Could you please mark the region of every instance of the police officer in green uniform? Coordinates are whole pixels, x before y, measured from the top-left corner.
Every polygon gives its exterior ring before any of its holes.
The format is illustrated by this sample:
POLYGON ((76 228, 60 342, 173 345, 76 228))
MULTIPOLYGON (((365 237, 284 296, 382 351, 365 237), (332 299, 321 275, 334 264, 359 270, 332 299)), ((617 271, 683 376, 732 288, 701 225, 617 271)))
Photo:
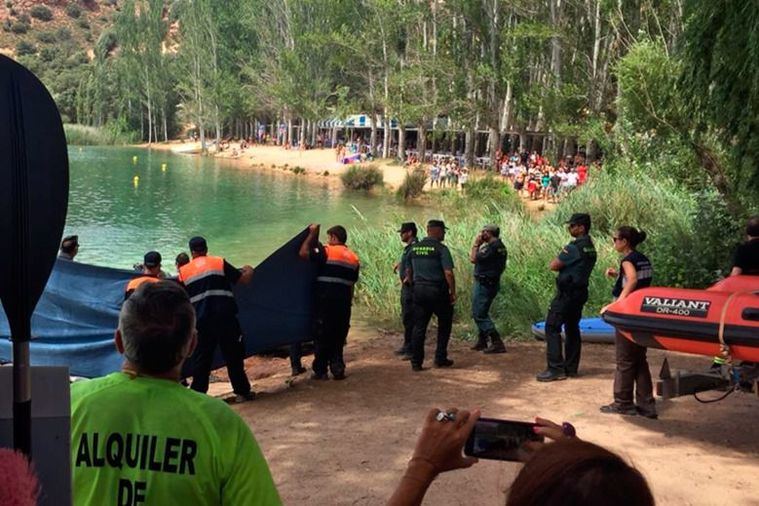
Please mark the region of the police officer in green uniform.
POLYGON ((404 340, 400 349, 396 350, 396 355, 401 355, 405 361, 411 358, 411 338, 414 324, 413 315, 412 299, 413 299, 411 279, 406 277, 406 266, 408 253, 412 245, 418 242, 417 233, 417 228, 414 222, 404 222, 398 231, 400 235, 402 242, 406 245, 404 249, 399 262, 395 267, 395 271, 399 275, 401 283, 401 309, 402 321, 404 328, 404 340))
POLYGON ((568 222, 569 232, 576 239, 569 243, 550 264, 550 270, 559 272, 556 279, 557 291, 548 311, 545 328, 546 340, 547 369, 536 376, 536 380, 545 382, 565 379, 569 376, 575 376, 578 372, 581 350, 581 339, 579 327, 583 307, 588 298, 588 281, 597 257, 595 248, 589 234, 591 223, 590 215, 582 213, 574 213, 568 222), (565 354, 562 353, 562 345, 561 332, 563 325, 565 333, 565 354))
POLYGON ((482 230, 476 237, 470 253, 470 260, 474 265, 474 281, 472 299, 472 315, 479 332, 478 339, 472 349, 489 354, 502 353, 506 352, 505 346, 489 314, 492 303, 499 291, 501 275, 505 269, 507 260, 507 250, 500 238, 500 228, 492 223, 484 226, 482 230), (488 347, 488 338, 491 343, 488 347))
POLYGON ((453 272, 454 265, 449 249, 441 243, 445 237, 445 223, 440 220, 430 220, 427 225, 427 237, 411 246, 407 256, 406 266, 407 278, 413 282, 413 312, 412 353, 411 362, 413 371, 423 371, 424 347, 427 327, 433 313, 437 316, 438 322, 437 344, 434 363, 436 367, 450 367, 454 362, 447 357, 447 348, 452 326, 453 308, 456 298, 455 278, 453 272))

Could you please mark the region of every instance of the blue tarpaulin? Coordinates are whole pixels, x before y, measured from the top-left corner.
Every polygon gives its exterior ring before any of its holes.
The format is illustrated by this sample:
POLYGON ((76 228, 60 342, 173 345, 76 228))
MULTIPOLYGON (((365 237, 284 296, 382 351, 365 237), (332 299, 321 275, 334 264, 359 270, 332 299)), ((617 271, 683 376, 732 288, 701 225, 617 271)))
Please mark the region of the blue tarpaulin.
MULTIPOLYGON (((72 375, 87 377, 101 376, 120 369, 122 358, 116 351, 113 340, 126 284, 137 275, 134 271, 114 269, 58 259, 32 318, 31 365, 67 365, 72 375)), ((304 230, 257 266, 252 281, 247 285, 236 286, 235 291, 246 348, 246 356, 309 338, 314 265, 298 258, 298 249, 308 233, 304 230)), ((4 311, 0 311, 0 360, 10 361, 12 357, 9 326, 4 311)), ((219 353, 215 362, 216 367, 224 364, 219 353)))

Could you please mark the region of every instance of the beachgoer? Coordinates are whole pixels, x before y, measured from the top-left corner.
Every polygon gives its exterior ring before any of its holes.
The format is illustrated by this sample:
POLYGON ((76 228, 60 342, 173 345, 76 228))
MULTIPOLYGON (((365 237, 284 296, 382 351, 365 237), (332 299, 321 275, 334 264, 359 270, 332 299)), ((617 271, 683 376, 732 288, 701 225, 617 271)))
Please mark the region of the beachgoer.
POLYGON ((415 222, 407 222, 402 224, 399 230, 400 237, 405 246, 399 262, 395 267, 395 272, 399 275, 401 284, 401 313, 404 330, 404 336, 403 343, 400 349, 396 350, 395 354, 401 356, 405 360, 410 360, 412 351, 411 343, 414 324, 413 313, 413 291, 411 279, 407 277, 407 270, 408 254, 411 246, 419 241, 417 235, 417 228, 415 222))
POLYGON ((124 300, 128 299, 137 288, 144 283, 154 283, 162 279, 161 263, 162 259, 160 253, 155 251, 150 251, 145 254, 143 263, 142 276, 139 276, 129 281, 125 289, 124 300))
MULTIPOLYGON (((613 388, 614 402, 600 408, 601 412, 626 415, 640 414, 649 418, 657 418, 652 380, 646 356, 647 348, 629 340, 617 332, 615 336, 616 350, 616 369, 613 388)), ((612 293, 615 301, 623 300, 634 291, 651 285, 653 269, 648 257, 637 251, 637 246, 646 239, 646 233, 629 226, 622 226, 617 229, 613 237, 615 251, 623 255, 619 270, 612 268, 607 269, 605 275, 617 278, 612 293)), ((602 314, 607 310, 608 305, 601 309, 602 314)))
POLYGON ((507 250, 500 238, 500 228, 492 223, 484 226, 482 230, 476 237, 470 252, 470 260, 474 265, 474 280, 472 296, 472 316, 478 329, 478 339, 476 343, 471 349, 481 351, 487 354, 506 353, 506 348, 489 314, 490 308, 500 288, 500 278, 506 267, 507 259, 507 250), (488 347, 488 338, 491 343, 488 347))
MULTIPOLYGON (((599 446, 579 439, 573 426, 565 421, 561 426, 547 419, 536 418, 535 432, 554 442, 543 443, 533 442, 523 446, 526 463, 508 489, 506 506, 541 506, 556 505, 579 506, 655 506, 654 498, 643 475, 617 455, 599 446)), ((445 411, 433 409, 428 412, 411 458, 404 474, 388 502, 388 506, 420 506, 427 490, 439 474, 473 466, 478 462, 477 458, 462 455, 464 447, 480 415, 479 410, 469 411, 452 408, 445 411)), ((469 503, 478 504, 502 502, 500 497, 481 496, 474 490, 469 503)))
POLYGON ((71 444, 73 503, 77 506, 97 504, 180 504, 185 505, 236 504, 277 505, 281 502, 265 459, 246 422, 221 400, 198 394, 180 385, 179 380, 183 363, 196 345, 195 312, 186 292, 176 283, 163 281, 141 285, 122 306, 115 336, 116 349, 125 357, 122 370, 100 378, 74 382, 71 386, 71 444))
POLYGON ((79 250, 78 235, 71 235, 63 238, 57 258, 66 260, 73 261, 79 250))
POLYGON ((406 277, 413 281, 413 308, 414 327, 412 335, 412 371, 423 371, 424 349, 427 327, 433 313, 437 316, 438 322, 437 344, 434 361, 435 367, 450 367, 454 362, 448 358, 448 343, 452 327, 453 309, 456 299, 456 291, 453 260, 449 250, 442 242, 445 238, 445 223, 440 220, 430 220, 427 225, 427 237, 411 246, 406 263, 406 277))
POLYGON ((430 188, 434 188, 436 184, 439 186, 440 175, 441 171, 440 167, 437 162, 433 164, 430 170, 430 188))
POLYGON ((556 282, 557 290, 549 308, 545 323, 547 368, 536 376, 537 381, 547 381, 562 380, 577 375, 581 352, 581 338, 579 328, 579 322, 582 316, 582 309, 588 298, 588 282, 597 258, 597 254, 589 233, 591 222, 590 214, 574 213, 567 223, 569 232, 576 239, 565 246, 556 258, 551 261, 549 268, 553 271, 558 271, 556 282), (564 347, 566 354, 562 354, 562 326, 565 333, 564 347))
POLYGON ((318 242, 320 225, 311 223, 308 235, 302 244, 299 253, 301 258, 315 263, 318 267, 315 287, 313 315, 314 360, 312 366, 313 371, 312 380, 328 380, 328 368, 334 380, 342 380, 346 377, 343 351, 350 326, 351 309, 355 283, 358 281, 360 265, 358 256, 346 246, 347 233, 344 227, 337 225, 327 230, 328 242, 326 246, 318 242))
POLYGON ((237 316, 238 309, 232 290, 232 284, 248 284, 253 276, 254 269, 247 264, 238 270, 221 257, 209 256, 206 239, 197 236, 190 239, 189 244, 192 260, 179 268, 179 280, 185 287, 195 308, 197 319, 198 344, 191 358, 193 368, 191 389, 203 393, 207 392, 212 363, 216 347, 220 348, 225 361, 229 377, 238 403, 256 398, 244 369, 244 345, 242 333, 237 316))

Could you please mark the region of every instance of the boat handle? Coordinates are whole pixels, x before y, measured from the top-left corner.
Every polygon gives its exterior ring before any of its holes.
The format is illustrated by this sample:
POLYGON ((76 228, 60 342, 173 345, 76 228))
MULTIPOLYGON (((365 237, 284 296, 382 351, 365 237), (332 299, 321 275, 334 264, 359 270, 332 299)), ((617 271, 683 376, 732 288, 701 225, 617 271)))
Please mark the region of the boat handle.
POLYGON ((742 312, 742 317, 744 320, 755 321, 759 321, 759 308, 745 308, 742 312))

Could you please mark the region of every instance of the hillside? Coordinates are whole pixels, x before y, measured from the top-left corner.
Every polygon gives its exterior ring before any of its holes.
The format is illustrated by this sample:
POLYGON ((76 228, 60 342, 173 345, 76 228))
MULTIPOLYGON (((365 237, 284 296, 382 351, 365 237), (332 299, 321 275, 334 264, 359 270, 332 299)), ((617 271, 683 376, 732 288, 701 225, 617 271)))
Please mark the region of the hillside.
POLYGON ((117 0, 3 0, 0 4, 0 52, 19 61, 38 75, 54 96, 65 122, 77 120, 77 111, 81 112, 86 105, 77 100, 77 90, 84 86, 85 80, 93 78, 93 61, 98 43, 107 50, 112 49, 115 41, 109 34, 115 16, 119 9, 117 0))

